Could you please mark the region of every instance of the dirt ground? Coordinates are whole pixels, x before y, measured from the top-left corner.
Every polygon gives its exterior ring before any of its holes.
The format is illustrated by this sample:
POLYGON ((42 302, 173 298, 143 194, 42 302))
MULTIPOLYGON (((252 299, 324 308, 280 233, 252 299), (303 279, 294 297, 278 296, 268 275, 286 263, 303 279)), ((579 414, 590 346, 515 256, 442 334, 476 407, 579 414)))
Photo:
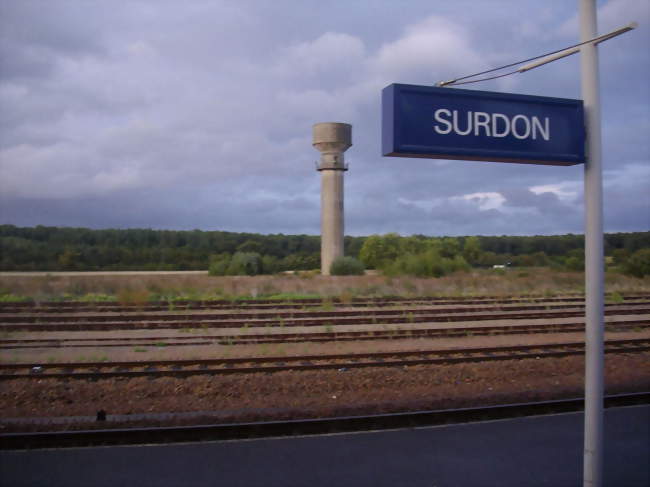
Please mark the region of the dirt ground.
MULTIPOLYGON (((226 422, 305 418, 429 409, 441 409, 573 397, 580 397, 583 393, 583 377, 584 359, 580 357, 566 357, 466 364, 361 369, 267 373, 236 376, 196 376, 185 378, 78 380, 71 381, 54 379, 4 381, 0 394, 0 410, 2 418, 81 416, 94 416, 98 410, 105 410, 107 415, 202 411, 216 412, 211 418, 211 422, 226 422)), ((636 354, 613 354, 606 357, 606 393, 647 391, 650 384, 650 353, 636 354)), ((3 431, 45 429, 42 425, 16 425, 0 421, 3 431)))

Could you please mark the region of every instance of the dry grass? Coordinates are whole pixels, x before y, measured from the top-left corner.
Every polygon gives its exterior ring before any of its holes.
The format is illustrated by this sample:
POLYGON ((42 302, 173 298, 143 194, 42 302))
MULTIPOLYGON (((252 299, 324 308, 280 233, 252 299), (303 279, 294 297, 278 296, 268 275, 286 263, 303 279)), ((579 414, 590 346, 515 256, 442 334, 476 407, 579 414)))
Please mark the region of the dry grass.
MULTIPOLYGON (((153 273, 136 275, 131 274, 91 275, 49 275, 45 276, 23 275, 0 275, 0 288, 2 292, 31 297, 38 300, 52 299, 66 295, 72 297, 95 293, 116 296, 118 301, 139 303, 152 298, 170 296, 182 296, 198 299, 243 296, 257 297, 278 294, 316 294, 324 297, 341 296, 348 300, 355 296, 380 296, 391 295, 414 296, 456 296, 550 294, 584 292, 584 275, 578 272, 560 272, 545 268, 530 268, 526 269, 509 269, 505 272, 497 273, 491 270, 476 270, 458 273, 440 278, 387 277, 379 275, 353 276, 295 276, 291 275, 218 277, 193 274, 179 274, 169 275, 153 273)), ((608 292, 628 293, 633 292, 650 292, 650 278, 639 279, 609 272, 606 277, 606 288, 608 292)))

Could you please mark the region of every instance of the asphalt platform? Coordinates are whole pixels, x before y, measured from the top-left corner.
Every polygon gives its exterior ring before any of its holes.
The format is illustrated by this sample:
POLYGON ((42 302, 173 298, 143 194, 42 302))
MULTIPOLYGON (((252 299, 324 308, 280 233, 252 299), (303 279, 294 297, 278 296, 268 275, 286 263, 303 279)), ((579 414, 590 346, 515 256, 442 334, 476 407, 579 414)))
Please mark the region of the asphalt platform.
MULTIPOLYGON (((0 486, 228 486, 278 486, 433 487, 496 486, 529 487, 540 486, 563 487, 582 486, 583 418, 582 412, 477 423, 375 432, 286 438, 162 445, 5 451, 0 452, 0 486)), ((650 487, 650 406, 634 406, 605 410, 605 487, 650 487)))

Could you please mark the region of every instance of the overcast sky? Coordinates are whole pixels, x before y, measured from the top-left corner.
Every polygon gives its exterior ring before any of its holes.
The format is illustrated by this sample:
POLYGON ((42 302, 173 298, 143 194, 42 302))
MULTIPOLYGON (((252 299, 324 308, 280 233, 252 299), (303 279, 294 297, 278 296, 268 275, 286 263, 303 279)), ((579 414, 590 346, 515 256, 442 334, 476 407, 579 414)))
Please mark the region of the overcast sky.
MULTIPOLYGON (((517 235, 583 233, 583 166, 562 167, 382 157, 380 143, 380 92, 390 82, 428 85, 578 43, 578 0, 339 0, 173 0, 0 0, 0 223, 115 228, 196 229, 295 234, 319 234, 320 174, 314 170, 319 153, 311 147, 311 126, 316 122, 339 121, 353 124, 353 147, 346 152, 345 197, 346 235, 398 232, 404 235, 517 235)), ((598 3, 600 34, 637 20, 640 28, 600 45, 606 232, 650 230, 650 2, 646 0, 606 0, 598 3)), ((580 99, 580 56, 573 56, 534 71, 465 88, 580 99)))

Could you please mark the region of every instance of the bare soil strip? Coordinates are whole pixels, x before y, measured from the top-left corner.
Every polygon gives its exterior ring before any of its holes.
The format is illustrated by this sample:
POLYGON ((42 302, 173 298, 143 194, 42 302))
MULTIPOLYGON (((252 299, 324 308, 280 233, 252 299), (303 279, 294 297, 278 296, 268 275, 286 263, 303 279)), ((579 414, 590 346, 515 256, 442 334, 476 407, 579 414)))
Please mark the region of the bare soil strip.
MULTIPOLYGON (((583 396, 584 362, 580 356, 552 359, 525 359, 513 362, 494 362, 470 364, 428 365, 374 369, 333 370, 250 374, 242 376, 198 376, 183 378, 164 377, 151 380, 147 378, 122 379, 116 378, 96 381, 74 380, 11 381, 4 383, 0 396, 0 409, 4 418, 35 418, 71 416, 95 416, 101 409, 109 415, 204 411, 212 411, 211 421, 225 423, 244 421, 275 420, 382 413, 430 409, 441 409, 578 397, 583 396)), ((606 356, 606 389, 608 394, 649 390, 650 382, 646 371, 650 353, 632 355, 616 354, 606 356)), ((88 424, 45 425, 41 423, 16 425, 0 421, 3 431, 88 428, 88 424)), ((94 425, 103 429, 107 424, 99 422, 94 425)), ((202 423, 201 418, 186 422, 202 423)), ((152 424, 166 424, 164 420, 152 424)))

